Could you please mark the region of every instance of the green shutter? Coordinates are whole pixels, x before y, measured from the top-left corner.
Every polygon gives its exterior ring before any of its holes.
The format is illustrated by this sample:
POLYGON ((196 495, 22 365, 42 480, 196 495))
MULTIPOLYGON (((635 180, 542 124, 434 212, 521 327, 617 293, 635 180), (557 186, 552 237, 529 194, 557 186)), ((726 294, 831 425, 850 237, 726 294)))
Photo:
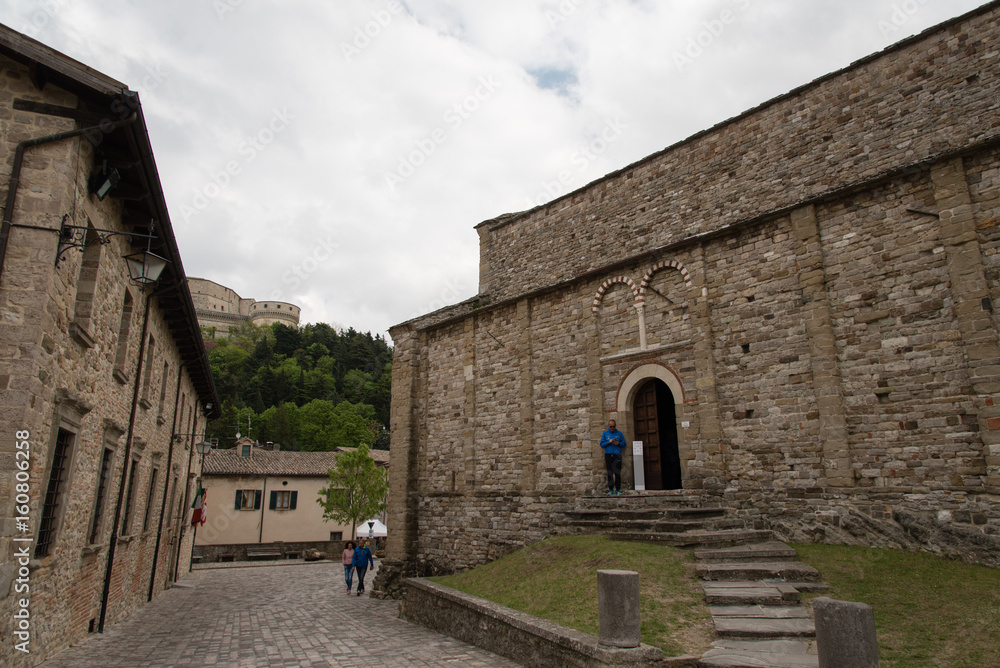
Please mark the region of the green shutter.
POLYGON ((275 510, 277 505, 277 492, 272 490, 270 494, 269 509, 275 510))
POLYGON ((241 510, 242 504, 242 490, 237 490, 235 493, 235 510, 241 510))
POLYGON ((297 499, 297 491, 292 491, 290 495, 290 500, 289 509, 292 510, 296 509, 297 499))
POLYGON ((256 510, 260 509, 261 505, 261 497, 262 495, 261 490, 254 490, 254 509, 256 510))

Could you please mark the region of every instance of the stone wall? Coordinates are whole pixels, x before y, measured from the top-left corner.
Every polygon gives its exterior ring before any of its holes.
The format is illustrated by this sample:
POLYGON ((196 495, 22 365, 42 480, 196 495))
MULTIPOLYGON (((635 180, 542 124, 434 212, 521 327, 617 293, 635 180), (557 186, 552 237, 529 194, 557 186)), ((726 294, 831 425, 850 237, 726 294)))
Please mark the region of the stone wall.
MULTIPOLYGON (((71 248, 54 268, 61 220, 73 225, 122 231, 122 205, 112 196, 101 202, 89 193, 88 180, 95 149, 89 140, 79 137, 29 148, 25 154, 14 210, 0 288, 0 498, 7 500, 0 510, 0 618, 0 666, 34 665, 93 631, 99 618, 112 529, 123 473, 132 479, 128 517, 123 512, 107 608, 108 625, 127 616, 188 570, 192 536, 183 527, 196 471, 191 470, 192 433, 205 426, 205 414, 189 369, 181 370, 181 355, 169 322, 156 299, 130 285, 122 256, 133 251, 123 236, 113 237, 107 245, 91 244, 84 253, 71 248), (35 547, 59 433, 66 435, 67 457, 49 553, 36 556, 35 547), (30 613, 28 654, 15 650, 14 613, 24 607, 30 613), (141 380, 137 378, 144 308, 152 298, 141 380), (139 381, 131 450, 126 456, 135 381, 139 381), (26 522, 13 502, 19 492, 28 495, 26 522), (109 472, 101 486, 101 472, 105 450, 110 451, 109 472)), ((77 128, 75 121, 14 109, 15 98, 76 109, 78 98, 51 84, 37 89, 26 66, 0 56, 0 186, 6 194, 17 142, 77 128)))
POLYGON ((341 558, 344 541, 297 541, 291 542, 196 545, 194 549, 194 558, 200 563, 215 563, 225 561, 248 561, 262 557, 249 557, 247 552, 262 547, 266 548, 275 547, 280 551, 280 555, 275 559, 302 559, 306 550, 315 550, 321 553, 324 558, 337 561, 341 558))
POLYGON ((893 536, 895 543, 994 564, 988 551, 1000 549, 1000 349, 994 305, 1000 297, 997 221, 1000 217, 1000 111, 997 94, 1000 3, 992 4, 799 89, 536 210, 481 224, 483 277, 477 298, 395 327, 390 522, 402 537, 389 543, 390 562, 430 563, 443 570, 468 568, 562 529, 561 513, 581 495, 603 492, 603 461, 597 440, 610 416, 632 441, 635 399, 644 382, 658 378, 673 394, 684 488, 711 492, 752 526, 772 526, 786 536, 880 544, 880 536, 893 536))
POLYGON ((805 202, 820 194, 863 182, 908 165, 991 137, 996 133, 989 123, 1000 88, 995 76, 995 6, 991 3, 965 16, 933 29, 772 100, 571 193, 520 215, 503 217, 480 225, 482 266, 479 291, 499 300, 602 268, 616 257, 626 257, 805 202))

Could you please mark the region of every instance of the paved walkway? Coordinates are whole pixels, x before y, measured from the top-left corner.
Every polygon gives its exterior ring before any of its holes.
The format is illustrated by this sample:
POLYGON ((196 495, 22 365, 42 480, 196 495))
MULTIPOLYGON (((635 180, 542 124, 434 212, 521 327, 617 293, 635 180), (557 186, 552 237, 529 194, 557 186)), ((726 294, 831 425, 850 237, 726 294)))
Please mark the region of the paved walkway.
MULTIPOLYGON (((397 618, 397 602, 345 595, 342 565, 327 561, 291 565, 195 570, 180 582, 187 586, 166 591, 127 619, 40 664, 44 668, 127 668, 174 666, 252 667, 275 666, 322 668, 349 667, 470 666, 512 668, 519 664, 397 618)), ((370 591, 373 575, 370 571, 365 582, 370 591)))

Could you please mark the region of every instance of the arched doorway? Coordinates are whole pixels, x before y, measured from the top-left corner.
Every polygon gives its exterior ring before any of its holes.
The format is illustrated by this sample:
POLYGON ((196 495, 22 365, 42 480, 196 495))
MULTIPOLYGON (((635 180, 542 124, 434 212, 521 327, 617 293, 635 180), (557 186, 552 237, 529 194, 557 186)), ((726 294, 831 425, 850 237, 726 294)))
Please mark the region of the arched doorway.
POLYGON ((632 408, 635 439, 643 442, 643 466, 646 490, 682 489, 682 481, 676 421, 675 399, 668 385, 658 378, 651 378, 641 385, 635 395, 632 408))

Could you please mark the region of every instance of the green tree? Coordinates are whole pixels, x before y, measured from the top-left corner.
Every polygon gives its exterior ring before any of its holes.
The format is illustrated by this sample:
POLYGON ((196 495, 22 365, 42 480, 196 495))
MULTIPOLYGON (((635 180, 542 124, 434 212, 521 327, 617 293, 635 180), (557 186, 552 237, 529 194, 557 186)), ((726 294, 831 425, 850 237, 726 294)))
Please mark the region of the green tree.
POLYGON ((368 445, 362 445, 355 450, 349 450, 335 455, 335 468, 329 471, 329 486, 321 490, 317 502, 323 509, 323 518, 342 523, 351 523, 351 537, 354 537, 358 523, 372 518, 384 511, 387 507, 388 479, 387 471, 376 464, 369 454, 368 445))
POLYGON ((338 448, 353 448, 363 444, 369 447, 375 443, 376 435, 368 427, 369 423, 376 418, 374 410, 371 406, 364 404, 354 404, 344 401, 335 405, 331 402, 317 399, 310 402, 298 409, 297 444, 301 450, 312 451, 332 451, 338 448))

